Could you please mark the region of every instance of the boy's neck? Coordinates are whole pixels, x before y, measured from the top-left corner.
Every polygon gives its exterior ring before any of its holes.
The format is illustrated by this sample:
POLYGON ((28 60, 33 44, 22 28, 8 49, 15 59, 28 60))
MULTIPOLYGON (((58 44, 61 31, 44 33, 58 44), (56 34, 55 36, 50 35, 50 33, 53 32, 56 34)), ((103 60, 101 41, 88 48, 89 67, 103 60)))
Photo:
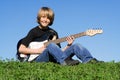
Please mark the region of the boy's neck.
POLYGON ((39 25, 39 28, 42 29, 48 29, 48 27, 43 27, 39 25))

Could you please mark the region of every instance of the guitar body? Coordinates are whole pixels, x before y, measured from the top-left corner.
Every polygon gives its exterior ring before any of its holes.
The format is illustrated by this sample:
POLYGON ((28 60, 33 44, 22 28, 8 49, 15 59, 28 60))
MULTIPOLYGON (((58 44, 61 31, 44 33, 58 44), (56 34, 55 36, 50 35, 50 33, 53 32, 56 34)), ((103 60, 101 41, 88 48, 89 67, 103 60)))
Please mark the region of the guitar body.
MULTIPOLYGON (((29 44, 29 48, 33 49, 37 49, 42 47, 43 45, 44 47, 44 43, 48 41, 46 40, 42 42, 32 42, 29 44)), ((32 61, 33 60, 38 56, 40 55, 38 54, 30 54, 30 56, 28 60, 28 61, 32 61)))

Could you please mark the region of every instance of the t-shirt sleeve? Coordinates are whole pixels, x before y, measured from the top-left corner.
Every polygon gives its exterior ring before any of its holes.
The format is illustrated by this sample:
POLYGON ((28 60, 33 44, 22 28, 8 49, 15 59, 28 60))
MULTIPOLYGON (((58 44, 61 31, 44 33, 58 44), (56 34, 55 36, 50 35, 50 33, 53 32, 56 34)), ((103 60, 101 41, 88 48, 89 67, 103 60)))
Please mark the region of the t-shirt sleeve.
MULTIPOLYGON (((55 30, 53 35, 56 36, 56 39, 60 39, 59 38, 58 34, 55 30)), ((56 44, 61 48, 61 44, 60 43, 56 44)))
POLYGON ((32 43, 32 41, 34 37, 34 33, 33 29, 29 31, 26 37, 24 37, 21 43, 22 44, 26 46, 27 48, 29 45, 31 41, 32 43))

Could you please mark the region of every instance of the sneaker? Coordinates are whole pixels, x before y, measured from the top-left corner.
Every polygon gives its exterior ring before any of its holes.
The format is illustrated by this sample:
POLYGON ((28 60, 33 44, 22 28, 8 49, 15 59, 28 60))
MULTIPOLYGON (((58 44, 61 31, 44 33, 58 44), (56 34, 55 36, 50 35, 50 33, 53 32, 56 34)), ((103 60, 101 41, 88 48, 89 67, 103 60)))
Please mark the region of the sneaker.
POLYGON ((88 62, 86 63, 93 63, 91 64, 98 63, 103 63, 105 61, 100 61, 95 58, 92 59, 88 62))
POLYGON ((62 65, 66 65, 71 66, 78 65, 80 63, 79 60, 74 60, 72 59, 68 60, 68 59, 64 61, 62 65))

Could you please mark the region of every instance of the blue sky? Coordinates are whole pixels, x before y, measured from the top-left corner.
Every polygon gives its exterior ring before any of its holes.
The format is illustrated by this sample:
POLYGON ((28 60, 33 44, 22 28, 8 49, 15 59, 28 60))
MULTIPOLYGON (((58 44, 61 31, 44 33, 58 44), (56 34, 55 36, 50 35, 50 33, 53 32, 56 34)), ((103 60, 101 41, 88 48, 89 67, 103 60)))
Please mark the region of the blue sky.
MULTIPOLYGON (((59 35, 59 37, 69 36, 71 34, 75 34, 81 32, 83 32, 90 28, 102 28, 104 32, 101 34, 96 35, 92 37, 87 36, 81 37, 76 39, 74 43, 79 43, 85 47, 90 51, 93 56, 100 60, 107 61, 120 61, 120 51, 119 47, 120 43, 119 44, 120 38, 119 34, 120 28, 120 4, 120 0, 69 0, 71 1, 65 0, 17 0, 1 0, 0 3, 0 52, 0 59, 4 59, 8 58, 9 59, 14 58, 15 60, 16 49, 16 45, 19 39, 23 38, 27 34, 30 29, 38 25, 36 22, 36 16, 38 11, 42 6, 46 6, 52 8, 55 13, 55 18, 54 23, 51 27, 57 31, 58 31, 59 35)), ((65 46, 66 42, 62 43, 61 43, 63 47, 65 46)))

